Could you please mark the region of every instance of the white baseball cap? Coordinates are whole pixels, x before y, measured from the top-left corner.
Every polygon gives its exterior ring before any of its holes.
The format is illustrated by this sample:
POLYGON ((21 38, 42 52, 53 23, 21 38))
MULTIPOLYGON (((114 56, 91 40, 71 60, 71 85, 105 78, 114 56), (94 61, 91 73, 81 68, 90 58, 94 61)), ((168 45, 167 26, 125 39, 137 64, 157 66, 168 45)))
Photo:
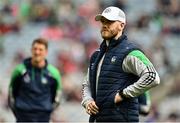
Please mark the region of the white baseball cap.
POLYGON ((102 17, 103 17, 111 21, 120 21, 124 23, 126 23, 126 18, 125 14, 122 10, 117 7, 109 6, 111 7, 107 7, 102 13, 103 14, 100 14, 96 15, 95 19, 96 21, 100 21, 102 17))

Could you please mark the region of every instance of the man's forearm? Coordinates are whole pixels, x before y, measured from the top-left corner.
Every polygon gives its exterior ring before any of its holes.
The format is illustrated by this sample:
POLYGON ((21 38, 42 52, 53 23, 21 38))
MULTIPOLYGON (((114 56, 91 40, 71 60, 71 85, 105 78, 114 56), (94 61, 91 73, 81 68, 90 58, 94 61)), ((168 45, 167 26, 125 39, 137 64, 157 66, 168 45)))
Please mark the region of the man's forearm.
POLYGON ((144 71, 144 72, 138 81, 124 89, 123 92, 123 94, 127 97, 134 97, 138 96, 143 93, 147 90, 148 90, 153 87, 159 84, 160 82, 160 81, 159 77, 157 73, 152 66, 147 66, 147 67, 144 71))

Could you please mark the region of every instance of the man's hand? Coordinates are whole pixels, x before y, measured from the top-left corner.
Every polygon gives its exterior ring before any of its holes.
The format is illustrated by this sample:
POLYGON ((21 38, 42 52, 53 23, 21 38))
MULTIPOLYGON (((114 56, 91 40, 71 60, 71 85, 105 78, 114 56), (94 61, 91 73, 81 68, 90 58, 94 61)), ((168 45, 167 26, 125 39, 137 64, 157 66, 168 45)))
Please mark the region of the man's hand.
POLYGON ((124 99, 118 94, 120 93, 116 93, 114 100, 114 102, 115 104, 120 102, 124 99))
POLYGON ((94 115, 98 113, 99 111, 99 109, 95 103, 95 101, 90 101, 86 106, 86 111, 89 115, 93 115, 94 113, 94 115))

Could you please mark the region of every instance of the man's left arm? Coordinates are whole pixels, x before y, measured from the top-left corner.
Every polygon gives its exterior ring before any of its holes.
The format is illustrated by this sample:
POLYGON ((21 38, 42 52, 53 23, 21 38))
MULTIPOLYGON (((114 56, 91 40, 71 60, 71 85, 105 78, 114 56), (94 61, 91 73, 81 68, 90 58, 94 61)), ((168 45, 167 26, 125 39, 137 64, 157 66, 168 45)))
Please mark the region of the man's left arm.
POLYGON ((60 104, 61 99, 60 101, 62 94, 62 88, 61 75, 58 69, 57 69, 53 66, 52 65, 48 65, 48 69, 55 80, 56 81, 55 86, 54 88, 53 86, 53 92, 52 90, 54 100, 53 98, 53 109, 56 109, 60 104))
POLYGON ((58 107, 60 104, 61 99, 60 99, 62 95, 62 87, 61 76, 59 72, 57 70, 56 79, 57 85, 56 89, 56 93, 53 106, 54 108, 54 109, 58 107))
MULTIPOLYGON (((130 85, 122 90, 119 95, 120 95, 120 99, 117 100, 115 97, 115 102, 120 102, 118 101, 121 100, 122 100, 123 97, 131 98, 132 97, 136 97, 140 95, 151 88, 156 86, 160 83, 160 79, 158 74, 153 65, 149 60, 142 52, 138 50, 133 50, 135 51, 130 52, 125 58, 123 62, 122 69, 123 67, 124 72, 126 72, 134 74, 140 77, 138 81, 131 85, 130 85)), ((117 98, 117 95, 116 96, 117 98)))
POLYGON ((139 109, 139 114, 144 115, 142 116, 147 116, 150 112, 151 107, 151 103, 149 91, 146 91, 146 92, 142 94, 139 96, 138 95, 139 109))

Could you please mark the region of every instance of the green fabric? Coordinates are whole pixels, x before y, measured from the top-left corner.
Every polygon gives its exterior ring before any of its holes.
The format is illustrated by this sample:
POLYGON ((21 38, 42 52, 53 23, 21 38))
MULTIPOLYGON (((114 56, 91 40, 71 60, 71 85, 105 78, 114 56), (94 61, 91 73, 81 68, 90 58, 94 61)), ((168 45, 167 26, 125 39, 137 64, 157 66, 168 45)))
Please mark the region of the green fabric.
POLYGON ((59 69, 57 69, 52 65, 49 64, 48 66, 48 70, 51 74, 56 80, 58 87, 57 85, 57 90, 61 90, 62 88, 61 80, 61 76, 58 70, 59 69))
POLYGON ((13 72, 11 77, 10 86, 9 85, 10 89, 13 85, 13 82, 15 78, 19 75, 21 75, 24 70, 26 69, 24 64, 20 64, 16 66, 13 72))
POLYGON ((127 55, 129 55, 134 56, 138 58, 140 60, 147 66, 152 64, 149 60, 144 54, 144 53, 138 50, 135 50, 131 52, 127 55))

